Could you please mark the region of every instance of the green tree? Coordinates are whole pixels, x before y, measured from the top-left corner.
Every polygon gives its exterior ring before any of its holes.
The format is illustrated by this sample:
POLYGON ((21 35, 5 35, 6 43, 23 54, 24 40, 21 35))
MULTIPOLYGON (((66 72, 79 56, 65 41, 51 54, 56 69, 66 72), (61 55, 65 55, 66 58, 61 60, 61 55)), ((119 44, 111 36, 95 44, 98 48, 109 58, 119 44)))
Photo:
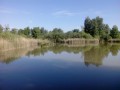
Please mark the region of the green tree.
POLYGON ((101 32, 100 39, 102 41, 104 41, 102 40, 107 41, 112 38, 110 35, 110 29, 108 24, 103 24, 103 30, 101 30, 100 34, 101 32))
POLYGON ((39 27, 34 27, 31 31, 32 37, 35 38, 40 38, 40 36, 41 32, 39 27))
POLYGON ((49 32, 45 29, 44 28, 43 26, 40 30, 41 34, 40 32, 41 36, 42 39, 43 37, 43 39, 47 37, 48 33, 49 32))
POLYGON ((95 18, 91 19, 88 17, 85 19, 84 24, 84 29, 85 33, 88 33, 94 37, 101 37, 105 36, 105 35, 110 33, 110 29, 108 25, 103 23, 103 18, 101 18, 98 16, 95 18))
POLYGON ((25 27, 27 28, 24 28, 24 35, 29 36, 30 35, 30 31, 31 31, 29 27, 25 27))
POLYGON ((84 29, 85 33, 87 33, 93 36, 94 37, 99 35, 99 24, 98 26, 99 17, 93 18, 95 19, 89 19, 91 18, 87 17, 84 22, 84 29))
POLYGON ((87 33, 91 34, 91 28, 92 30, 91 24, 91 20, 88 16, 86 19, 85 17, 84 25, 84 29, 85 33, 87 33))
POLYGON ((1 24, 0 25, 0 33, 3 32, 3 28, 1 24))
POLYGON ((11 33, 16 34, 17 34, 17 29, 15 28, 14 27, 11 31, 11 33))
POLYGON ((43 26, 40 30, 42 35, 43 34, 44 35, 48 33, 49 32, 45 29, 44 28, 43 26))
POLYGON ((103 29, 104 31, 103 24, 103 18, 100 18, 98 15, 95 19, 97 24, 98 32, 99 30, 99 35, 101 35, 101 33, 100 33, 103 29))
POLYGON ((97 20, 96 19, 92 19, 91 22, 91 30, 90 35, 92 35, 94 37, 99 35, 98 26, 97 20))
POLYGON ((110 32, 110 36, 113 38, 119 38, 119 33, 118 28, 115 24, 110 32))
POLYGON ((74 29, 73 32, 79 33, 79 29, 74 29))
POLYGON ((85 33, 83 30, 82 32, 80 32, 82 38, 88 39, 92 39, 93 38, 89 33, 85 33))
POLYGON ((19 29, 18 31, 18 35, 24 35, 24 30, 23 29, 19 29))
POLYGON ((71 31, 69 31, 65 33, 65 38, 72 38, 73 36, 73 32, 71 31))
POLYGON ((108 24, 104 24, 104 29, 106 34, 110 34, 110 28, 108 24))
POLYGON ((58 28, 54 28, 52 32, 52 38, 54 41, 55 42, 60 42, 63 38, 64 40, 64 34, 63 30, 58 28))

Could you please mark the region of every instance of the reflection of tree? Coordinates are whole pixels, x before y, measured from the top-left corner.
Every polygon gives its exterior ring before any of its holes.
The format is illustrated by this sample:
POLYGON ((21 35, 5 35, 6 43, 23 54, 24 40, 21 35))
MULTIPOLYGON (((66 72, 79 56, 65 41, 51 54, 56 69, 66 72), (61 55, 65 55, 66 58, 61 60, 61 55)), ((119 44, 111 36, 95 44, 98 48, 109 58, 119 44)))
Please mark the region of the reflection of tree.
POLYGON ((15 60, 24 55, 30 56, 31 55, 37 56, 42 55, 43 55, 49 51, 50 51, 56 54, 59 54, 63 52, 72 53, 76 54, 77 53, 82 52, 83 58, 84 56, 84 62, 86 66, 87 64, 87 66, 91 64, 98 66, 102 64, 102 60, 106 57, 107 57, 110 52, 113 54, 111 55, 117 55, 117 54, 120 49, 120 45, 114 44, 116 45, 112 45, 108 44, 110 45, 106 45, 92 46, 85 46, 73 47, 62 45, 50 46, 44 47, 44 46, 39 48, 31 49, 33 48, 29 49, 25 48, 27 49, 12 50, 5 52, 1 52, 0 50, 0 62, 9 63, 15 60))
POLYGON ((38 55, 43 55, 49 51, 51 51, 56 54, 59 54, 63 52, 72 53, 76 54, 77 53, 82 52, 84 58, 84 62, 86 66, 90 65, 91 64, 98 66, 102 65, 102 60, 106 57, 107 57, 110 52, 112 52, 113 55, 115 55, 119 52, 117 51, 120 50, 120 45, 114 45, 106 44, 106 45, 90 46, 73 47, 72 47, 60 45, 53 46, 47 47, 38 48, 30 52, 29 53, 29 54, 38 55))
POLYGON ((112 45, 110 49, 110 51, 114 57, 115 56, 117 55, 119 50, 120 50, 120 45, 112 45))
POLYGON ((63 52, 74 53, 75 53, 75 54, 80 52, 81 50, 82 52, 83 47, 70 47, 61 45, 57 45, 55 46, 51 46, 47 47, 37 48, 32 51, 28 52, 27 56, 28 55, 32 55, 31 54, 35 56, 39 55, 43 55, 49 51, 51 51, 56 54, 59 54, 63 52))
POLYGON ((92 64, 97 66, 102 65, 102 60, 106 57, 107 57, 109 53, 111 50, 112 48, 113 50, 112 51, 116 54, 117 54, 119 49, 120 49, 120 45, 119 44, 119 48, 114 48, 117 46, 115 45, 116 46, 112 45, 113 46, 109 45, 98 45, 100 46, 95 46, 90 49, 91 50, 85 51, 83 53, 85 65, 89 66, 87 65, 92 64))
POLYGON ((74 53, 79 53, 82 49, 82 47, 71 47, 59 45, 57 46, 52 47, 49 49, 55 53, 55 54, 63 52, 74 53))
POLYGON ((33 50, 28 52, 27 54, 28 56, 31 55, 38 56, 39 55, 43 55, 48 51, 48 47, 41 47, 43 48, 40 47, 38 48, 37 48, 33 50))

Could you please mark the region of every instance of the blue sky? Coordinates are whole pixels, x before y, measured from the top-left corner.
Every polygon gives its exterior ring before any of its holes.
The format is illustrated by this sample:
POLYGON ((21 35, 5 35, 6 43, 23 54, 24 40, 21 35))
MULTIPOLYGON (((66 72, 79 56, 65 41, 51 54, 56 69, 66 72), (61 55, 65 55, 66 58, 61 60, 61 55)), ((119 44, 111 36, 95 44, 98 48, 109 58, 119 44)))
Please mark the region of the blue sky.
POLYGON ((37 26, 41 27, 45 27, 46 29, 51 30, 56 27, 59 28, 63 29, 65 31, 71 30, 75 28, 81 29, 81 25, 82 27, 84 24, 85 17, 90 16, 88 17, 93 18, 97 16, 104 18, 104 23, 106 23, 110 25, 111 28, 113 25, 117 25, 120 29, 120 0, 0 0, 0 24, 4 25, 3 26, 8 23, 11 28, 15 27, 16 28, 23 28, 28 26, 32 28, 33 27, 37 26))

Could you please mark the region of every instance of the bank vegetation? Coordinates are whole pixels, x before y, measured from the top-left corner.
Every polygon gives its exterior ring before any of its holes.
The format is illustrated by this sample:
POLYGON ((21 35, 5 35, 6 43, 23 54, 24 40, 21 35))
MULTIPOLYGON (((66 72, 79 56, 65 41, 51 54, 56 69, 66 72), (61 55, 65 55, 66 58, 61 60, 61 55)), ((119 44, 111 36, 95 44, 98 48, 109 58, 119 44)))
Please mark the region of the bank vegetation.
POLYGON ((120 42, 120 31, 119 31, 117 26, 115 25, 111 28, 110 29, 109 25, 104 23, 102 18, 98 16, 92 19, 91 19, 88 17, 86 17, 84 21, 84 25, 81 29, 75 29, 65 32, 63 32, 67 30, 63 30, 59 28, 55 28, 52 30, 47 30, 43 27, 32 27, 34 28, 27 27, 19 29, 15 28, 10 28, 9 25, 4 26, 0 25, 0 50, 8 49, 21 48, 26 47, 30 47, 34 46, 47 44, 47 45, 51 43, 51 42, 53 43, 72 44, 70 45, 75 44, 97 44, 105 42, 120 42))

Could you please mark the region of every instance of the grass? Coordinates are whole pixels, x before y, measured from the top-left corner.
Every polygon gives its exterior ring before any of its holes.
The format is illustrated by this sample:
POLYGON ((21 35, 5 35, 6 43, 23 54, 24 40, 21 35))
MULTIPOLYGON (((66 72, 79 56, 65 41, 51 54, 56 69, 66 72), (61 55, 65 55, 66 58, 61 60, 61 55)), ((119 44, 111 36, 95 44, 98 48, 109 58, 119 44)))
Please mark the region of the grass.
POLYGON ((43 45, 41 44, 46 44, 51 43, 47 40, 43 40, 39 39, 28 38, 18 35, 13 34, 9 32, 2 32, 4 33, 0 33, 0 50, 2 50, 2 51, 15 49, 28 47, 29 48, 34 46, 43 45))

